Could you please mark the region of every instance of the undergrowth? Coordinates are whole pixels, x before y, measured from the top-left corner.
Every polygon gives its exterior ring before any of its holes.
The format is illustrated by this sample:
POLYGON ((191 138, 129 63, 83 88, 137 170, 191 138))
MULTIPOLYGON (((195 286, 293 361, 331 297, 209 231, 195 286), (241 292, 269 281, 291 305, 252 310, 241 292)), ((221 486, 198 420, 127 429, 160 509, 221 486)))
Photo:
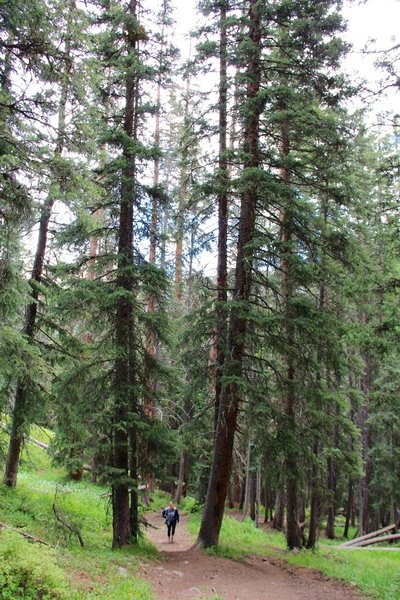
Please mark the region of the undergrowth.
MULTIPOLYGON (((290 552, 286 549, 286 542, 283 534, 271 529, 256 529, 253 522, 248 518, 243 522, 226 515, 222 524, 219 547, 204 550, 208 553, 235 560, 242 560, 249 554, 279 558, 299 567, 305 567, 317 570, 330 577, 342 580, 355 586, 367 597, 376 600, 398 600, 400 596, 400 553, 395 552, 363 549, 353 550, 342 550, 333 545, 329 548, 321 547, 314 551, 303 550, 297 554, 290 552)), ((201 518, 199 514, 193 514, 189 527, 194 539, 198 532, 201 518)))
MULTIPOLYGON (((110 501, 108 490, 87 481, 67 483, 63 470, 51 468, 46 452, 29 443, 24 452, 17 488, 12 490, 0 485, 0 521, 10 527, 0 529, 0 597, 7 600, 23 598, 29 600, 115 600, 154 600, 154 595, 148 583, 136 576, 139 562, 155 559, 158 551, 142 536, 137 545, 117 551, 111 551, 112 534, 110 501), (64 529, 55 518, 54 507, 68 523, 79 531, 84 542, 83 549, 73 531, 64 529), (30 542, 9 528, 19 529, 48 542, 50 546, 30 542)), ((361 592, 377 600, 398 600, 400 585, 400 555, 394 552, 359 550, 341 550, 334 547, 321 547, 314 552, 304 550, 296 555, 287 551, 283 534, 272 530, 257 530, 250 518, 242 522, 227 515, 223 521, 219 546, 206 552, 230 559, 241 560, 248 554, 277 557, 300 567, 316 569, 329 576, 353 583, 361 592)), ((200 525, 201 507, 190 497, 183 499, 180 509, 191 515, 189 529, 195 540, 200 525)), ((160 511, 170 499, 166 494, 155 493, 147 510, 160 511)), ((51 434, 40 429, 33 437, 40 439, 51 434)))
MULTIPOLYGON (((57 599, 80 600, 88 599, 105 600, 154 600, 154 595, 148 583, 137 576, 136 572, 140 561, 154 559, 158 551, 142 536, 138 544, 118 551, 111 550, 112 538, 111 508, 108 490, 88 481, 76 482, 66 481, 64 471, 51 467, 48 453, 30 443, 25 448, 16 490, 0 485, 0 519, 7 527, 0 529, 0 598, 8 599, 47 600, 57 599), (47 546, 38 542, 30 542, 10 528, 21 530, 51 545, 47 546), (66 528, 56 518, 54 509, 70 525, 71 529, 66 528), (84 543, 83 549, 73 530, 79 531, 84 543)), ((47 432, 35 431, 32 437, 41 440, 47 432)), ((161 502, 161 495, 155 502, 161 502)))

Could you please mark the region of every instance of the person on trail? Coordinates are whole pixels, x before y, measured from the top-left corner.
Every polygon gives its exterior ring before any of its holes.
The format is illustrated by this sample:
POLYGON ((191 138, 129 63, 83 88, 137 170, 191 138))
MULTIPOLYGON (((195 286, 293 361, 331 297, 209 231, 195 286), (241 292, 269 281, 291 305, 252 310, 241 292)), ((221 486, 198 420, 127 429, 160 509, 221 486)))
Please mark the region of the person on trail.
POLYGON ((169 541, 173 542, 174 538, 175 531, 176 525, 179 521, 179 513, 177 509, 171 501, 168 506, 163 509, 162 513, 162 517, 165 518, 165 522, 167 526, 168 537, 169 541))

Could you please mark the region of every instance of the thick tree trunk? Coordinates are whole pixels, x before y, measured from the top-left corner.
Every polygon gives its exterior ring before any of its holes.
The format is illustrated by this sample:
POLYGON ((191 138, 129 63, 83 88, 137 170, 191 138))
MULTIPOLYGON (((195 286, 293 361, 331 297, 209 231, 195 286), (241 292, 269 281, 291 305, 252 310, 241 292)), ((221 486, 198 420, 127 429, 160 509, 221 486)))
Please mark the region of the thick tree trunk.
MULTIPOLYGON (((117 301, 115 327, 116 353, 115 372, 115 398, 113 432, 113 467, 117 477, 112 486, 113 530, 113 548, 120 548, 136 540, 138 525, 137 502, 135 498, 136 472, 136 433, 131 422, 132 416, 137 410, 134 388, 135 380, 135 349, 133 299, 134 282, 133 267, 133 215, 136 169, 135 156, 129 146, 125 146, 123 153, 126 165, 122 172, 119 228, 118 261, 116 288, 122 292, 117 301), (129 488, 132 488, 131 506, 129 488), (129 475, 132 480, 129 487, 129 475)), ((135 139, 137 122, 137 77, 135 73, 129 73, 126 78, 126 87, 124 125, 124 131, 128 138, 135 139)), ((128 51, 135 55, 138 45, 138 32, 136 12, 136 0, 130 0, 129 10, 132 20, 127 32, 128 51)))
MULTIPOLYGON (((247 179, 247 184, 242 196, 241 203, 236 267, 235 272, 234 301, 241 306, 240 311, 232 309, 229 332, 228 351, 229 360, 226 360, 226 374, 229 382, 222 388, 214 446, 213 459, 205 505, 198 540, 198 545, 209 546, 217 545, 222 522, 232 460, 233 445, 241 394, 241 390, 236 381, 242 374, 242 366, 245 347, 246 323, 245 308, 250 296, 252 257, 253 251, 249 246, 254 237, 256 210, 257 182, 247 179)), ((245 174, 247 169, 256 169, 259 164, 259 119, 261 108, 260 103, 254 103, 260 89, 261 63, 260 59, 261 33, 260 17, 256 8, 256 0, 251 0, 249 14, 249 35, 252 45, 247 71, 249 80, 247 92, 248 103, 245 120, 244 131, 245 174)))

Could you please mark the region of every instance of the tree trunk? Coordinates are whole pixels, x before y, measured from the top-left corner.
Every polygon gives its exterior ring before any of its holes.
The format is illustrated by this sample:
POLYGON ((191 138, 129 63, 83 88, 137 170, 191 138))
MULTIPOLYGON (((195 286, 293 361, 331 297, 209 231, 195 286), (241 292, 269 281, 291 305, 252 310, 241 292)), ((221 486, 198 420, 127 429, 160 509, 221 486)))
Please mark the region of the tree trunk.
POLYGON ((264 518, 264 522, 266 523, 273 520, 273 492, 270 484, 267 480, 264 487, 264 509, 265 513, 264 518))
POLYGON ((227 95, 228 91, 227 68, 227 1, 222 1, 220 12, 220 36, 219 59, 220 68, 219 87, 219 162, 218 185, 218 248, 217 281, 216 334, 216 355, 215 398, 215 410, 214 431, 216 433, 222 384, 222 378, 225 361, 225 354, 227 339, 227 250, 228 228, 228 187, 229 179, 226 153, 227 145, 227 95))
POLYGON ((258 460, 256 474, 255 498, 255 522, 256 528, 260 528, 260 517, 261 495, 261 468, 260 463, 258 460))
POLYGON ((180 171, 178 198, 178 208, 176 216, 176 224, 175 237, 176 241, 175 250, 175 296, 178 303, 182 301, 183 295, 183 253, 184 235, 185 219, 188 191, 188 179, 189 175, 187 161, 188 144, 186 138, 189 133, 189 107, 190 85, 190 80, 188 75, 186 86, 186 92, 183 129, 183 137, 184 147, 182 151, 182 157, 180 171))
MULTIPOLYGON (((55 199, 51 191, 52 185, 56 179, 56 175, 50 185, 50 191, 47 199, 42 209, 40 217, 38 238, 30 284, 32 301, 26 306, 24 321, 23 332, 30 344, 34 342, 39 298, 39 286, 42 280, 43 276, 50 218, 55 199)), ((3 481, 5 485, 12 487, 16 486, 24 433, 29 424, 29 406, 28 391, 30 384, 27 377, 24 381, 18 381, 16 391, 13 411, 9 445, 3 481)), ((54 154, 55 159, 61 156, 65 143, 65 122, 66 108, 70 83, 70 72, 72 67, 71 54, 71 31, 75 2, 70 0, 68 6, 67 29, 65 39, 65 70, 62 76, 58 115, 57 138, 54 154)))
MULTIPOLYGON (((143 410, 145 417, 150 420, 153 419, 156 405, 154 397, 157 387, 157 383, 154 379, 152 362, 156 357, 158 348, 154 328, 150 323, 146 333, 145 394, 143 410)), ((158 191, 160 171, 160 160, 157 153, 154 159, 153 184, 153 191, 151 213, 149 248, 149 264, 155 267, 156 263, 157 240, 158 236, 159 204, 158 191)), ((165 51, 164 30, 164 24, 167 8, 165 0, 164 0, 162 10, 162 19, 163 19, 161 48, 159 54, 158 65, 159 71, 157 85, 157 96, 155 120, 155 128, 154 143, 157 148, 160 144, 160 120, 161 98, 161 74, 163 59, 163 55, 165 51)), ((146 474, 146 491, 143 497, 143 502, 148 505, 150 501, 150 495, 153 491, 153 478, 151 473, 146 474)), ((154 293, 152 291, 148 293, 147 302, 147 311, 150 315, 155 313, 156 309, 156 301, 154 293)), ((148 455, 148 448, 144 449, 148 455)))
POLYGON ((335 503, 336 481, 335 467, 334 466, 333 458, 330 455, 327 462, 328 478, 327 485, 328 493, 330 494, 329 501, 327 520, 326 533, 326 538, 334 540, 335 538, 335 503))
POLYGON ((251 481, 251 474, 250 470, 251 462, 251 437, 249 436, 246 455, 246 460, 245 483, 244 492, 243 515, 243 519, 244 521, 249 512, 250 495, 251 481))
POLYGON ((276 493, 275 506, 275 513, 273 521, 273 528, 279 531, 282 531, 284 526, 285 504, 285 497, 284 486, 282 482, 278 482, 276 493))
POLYGON ((255 473, 256 472, 252 471, 249 474, 250 483, 249 490, 249 515, 252 520, 255 521, 255 512, 256 480, 255 473))
MULTIPOLYGON (((285 358, 285 385, 284 398, 285 432, 287 439, 285 450, 286 500, 286 538, 289 549, 302 547, 302 537, 298 521, 298 466, 297 443, 296 410, 295 371, 292 350, 295 344, 292 320, 293 277, 291 264, 293 251, 292 246, 293 226, 290 206, 284 206, 281 217, 281 233, 282 255, 281 261, 283 309, 285 313, 286 341, 287 352, 285 358)), ((283 164, 279 170, 282 182, 289 183, 289 178, 285 163, 289 153, 289 138, 287 126, 284 124, 281 129, 280 156, 283 164)))
MULTIPOLYGON (((131 489, 136 485, 136 433, 132 424, 132 416, 137 410, 134 387, 135 381, 135 349, 133 296, 134 286, 133 263, 133 212, 135 192, 136 164, 134 150, 127 144, 123 151, 126 166, 122 169, 118 251, 118 264, 116 288, 122 292, 116 303, 115 335, 116 343, 114 420, 113 425, 113 466, 115 477, 112 487, 113 531, 113 548, 120 548, 136 540, 138 526, 137 501, 134 489, 131 493, 132 504, 130 507, 129 480, 128 475, 132 476, 131 489)), ((128 139, 136 139, 138 90, 136 73, 130 72, 126 78, 126 89, 124 123, 124 131, 128 139)), ((129 10, 132 20, 127 27, 127 40, 129 52, 136 55, 139 42, 136 11, 136 0, 130 0, 129 10)))
MULTIPOLYGON (((372 384, 372 365, 371 356, 367 353, 364 354, 364 373, 361 382, 361 389, 363 393, 364 401, 364 405, 361 409, 358 416, 358 423, 362 433, 362 453, 364 464, 364 474, 360 483, 359 525, 359 534, 360 536, 369 532, 370 508, 370 487, 372 472, 372 468, 370 456, 370 451, 372 443, 372 434, 371 427, 368 421, 370 411, 369 407, 372 384)), ((364 320, 368 324, 368 317, 364 320)))
POLYGON ((179 469, 178 482, 175 494, 175 504, 179 505, 180 504, 186 483, 187 475, 187 464, 188 454, 184 449, 181 454, 180 461, 179 469))
POLYGON ((320 496, 316 488, 314 490, 311 498, 310 517, 309 532, 307 542, 307 549, 314 549, 319 536, 320 509, 320 496))
MULTIPOLYGON (((234 290, 234 301, 241 306, 240 310, 232 309, 229 333, 226 373, 228 381, 221 391, 218 419, 214 444, 213 458, 205 506, 197 543, 204 546, 217 546, 223 515, 231 467, 234 438, 241 395, 241 390, 236 381, 242 374, 242 365, 245 348, 246 320, 244 306, 246 306, 250 296, 252 257, 253 251, 249 246, 254 237, 256 210, 257 182, 248 180, 241 199, 241 203, 234 290)), ((257 168, 259 164, 259 119, 261 108, 260 103, 254 103, 260 89, 261 63, 260 59, 261 33, 260 17, 256 8, 256 0, 251 0, 249 12, 249 35, 252 45, 247 71, 248 78, 247 98, 248 102, 244 127, 244 152, 245 156, 244 171, 257 168)))
MULTIPOLYGON (((313 444, 314 463, 312 468, 311 491, 311 499, 310 516, 309 533, 307 541, 307 549, 314 549, 319 536, 319 532, 322 500, 321 495, 321 485, 319 469, 320 441, 320 434, 316 428, 314 446, 313 444)), ((323 361, 323 354, 321 346, 323 347, 325 343, 325 339, 320 339, 317 352, 317 363, 319 367, 316 376, 316 380, 317 394, 316 398, 317 404, 316 409, 322 412, 321 392, 321 388, 323 361)), ((320 313, 324 312, 326 300, 326 292, 325 281, 321 281, 319 290, 318 309, 320 313)), ((327 224, 328 212, 328 195, 321 200, 321 215, 325 228, 327 224)), ((325 259, 322 254, 321 261, 322 271, 325 271, 325 259)))
POLYGON ((239 506, 238 507, 240 511, 243 511, 245 503, 246 492, 247 480, 246 482, 246 477, 245 475, 242 479, 241 491, 240 498, 239 506))

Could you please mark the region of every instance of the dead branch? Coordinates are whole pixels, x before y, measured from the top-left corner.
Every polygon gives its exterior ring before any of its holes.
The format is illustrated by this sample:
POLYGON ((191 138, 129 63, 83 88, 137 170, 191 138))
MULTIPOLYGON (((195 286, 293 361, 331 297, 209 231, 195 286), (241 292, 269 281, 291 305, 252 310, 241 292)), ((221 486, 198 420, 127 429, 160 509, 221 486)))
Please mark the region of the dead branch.
POLYGON ((2 528, 10 530, 21 535, 30 541, 37 543, 40 543, 44 545, 50 546, 51 545, 47 542, 39 538, 28 533, 8 525, 4 523, 0 523, 0 529, 2 528))
POLYGON ((69 530, 77 536, 80 543, 81 547, 84 547, 84 543, 81 534, 79 530, 75 525, 68 523, 64 516, 60 514, 56 507, 55 503, 53 503, 53 511, 55 515, 56 519, 56 520, 60 522, 64 528, 69 530))

